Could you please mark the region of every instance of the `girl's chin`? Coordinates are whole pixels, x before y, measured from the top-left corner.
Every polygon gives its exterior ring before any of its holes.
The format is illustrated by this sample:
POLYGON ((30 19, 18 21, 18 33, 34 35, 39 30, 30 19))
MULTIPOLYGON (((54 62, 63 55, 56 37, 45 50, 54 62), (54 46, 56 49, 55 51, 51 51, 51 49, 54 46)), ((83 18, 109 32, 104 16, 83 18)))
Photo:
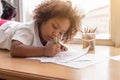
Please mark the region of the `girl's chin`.
POLYGON ((53 41, 55 39, 52 38, 50 38, 46 41, 53 41))
POLYGON ((50 42, 54 40, 52 39, 47 40, 50 41, 50 42))

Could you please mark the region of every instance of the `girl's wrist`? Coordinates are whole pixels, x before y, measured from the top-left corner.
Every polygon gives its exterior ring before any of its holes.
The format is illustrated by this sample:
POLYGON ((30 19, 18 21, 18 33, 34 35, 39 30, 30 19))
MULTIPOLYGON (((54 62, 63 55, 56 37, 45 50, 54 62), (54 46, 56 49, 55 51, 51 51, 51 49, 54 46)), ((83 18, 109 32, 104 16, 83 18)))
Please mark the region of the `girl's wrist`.
POLYGON ((42 51, 43 49, 42 54, 44 56, 46 56, 46 47, 43 47, 42 51))

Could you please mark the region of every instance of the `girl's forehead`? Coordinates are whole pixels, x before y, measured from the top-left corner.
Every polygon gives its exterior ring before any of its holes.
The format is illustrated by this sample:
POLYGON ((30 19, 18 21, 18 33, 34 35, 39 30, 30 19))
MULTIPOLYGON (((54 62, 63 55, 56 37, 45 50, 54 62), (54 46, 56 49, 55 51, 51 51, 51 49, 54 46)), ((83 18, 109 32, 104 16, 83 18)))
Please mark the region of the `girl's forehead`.
POLYGON ((57 26, 66 30, 67 29, 70 27, 70 23, 69 19, 65 18, 52 18, 52 20, 57 26))
POLYGON ((51 18, 52 21, 60 25, 60 24, 69 25, 70 25, 70 20, 67 18, 62 18, 56 17, 58 18, 51 18))

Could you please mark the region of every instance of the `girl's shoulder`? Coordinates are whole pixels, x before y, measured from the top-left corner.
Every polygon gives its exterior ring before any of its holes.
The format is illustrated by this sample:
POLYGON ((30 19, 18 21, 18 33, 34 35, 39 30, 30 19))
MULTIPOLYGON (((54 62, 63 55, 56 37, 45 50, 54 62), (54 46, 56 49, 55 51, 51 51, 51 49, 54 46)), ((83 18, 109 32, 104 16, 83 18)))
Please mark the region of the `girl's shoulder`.
POLYGON ((32 21, 28 21, 30 22, 23 22, 23 25, 30 26, 34 26, 34 22, 32 21))

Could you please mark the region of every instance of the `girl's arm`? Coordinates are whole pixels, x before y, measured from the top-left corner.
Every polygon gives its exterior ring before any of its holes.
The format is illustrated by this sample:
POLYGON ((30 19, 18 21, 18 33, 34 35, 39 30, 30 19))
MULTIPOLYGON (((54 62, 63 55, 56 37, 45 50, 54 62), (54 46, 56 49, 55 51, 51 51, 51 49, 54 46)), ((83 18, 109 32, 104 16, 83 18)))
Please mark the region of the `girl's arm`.
POLYGON ((15 40, 13 40, 11 44, 11 48, 10 52, 13 58, 14 57, 36 57, 45 56, 49 56, 49 57, 53 56, 62 50, 59 48, 61 47, 60 44, 51 44, 44 47, 33 47, 25 45, 19 41, 15 40))

